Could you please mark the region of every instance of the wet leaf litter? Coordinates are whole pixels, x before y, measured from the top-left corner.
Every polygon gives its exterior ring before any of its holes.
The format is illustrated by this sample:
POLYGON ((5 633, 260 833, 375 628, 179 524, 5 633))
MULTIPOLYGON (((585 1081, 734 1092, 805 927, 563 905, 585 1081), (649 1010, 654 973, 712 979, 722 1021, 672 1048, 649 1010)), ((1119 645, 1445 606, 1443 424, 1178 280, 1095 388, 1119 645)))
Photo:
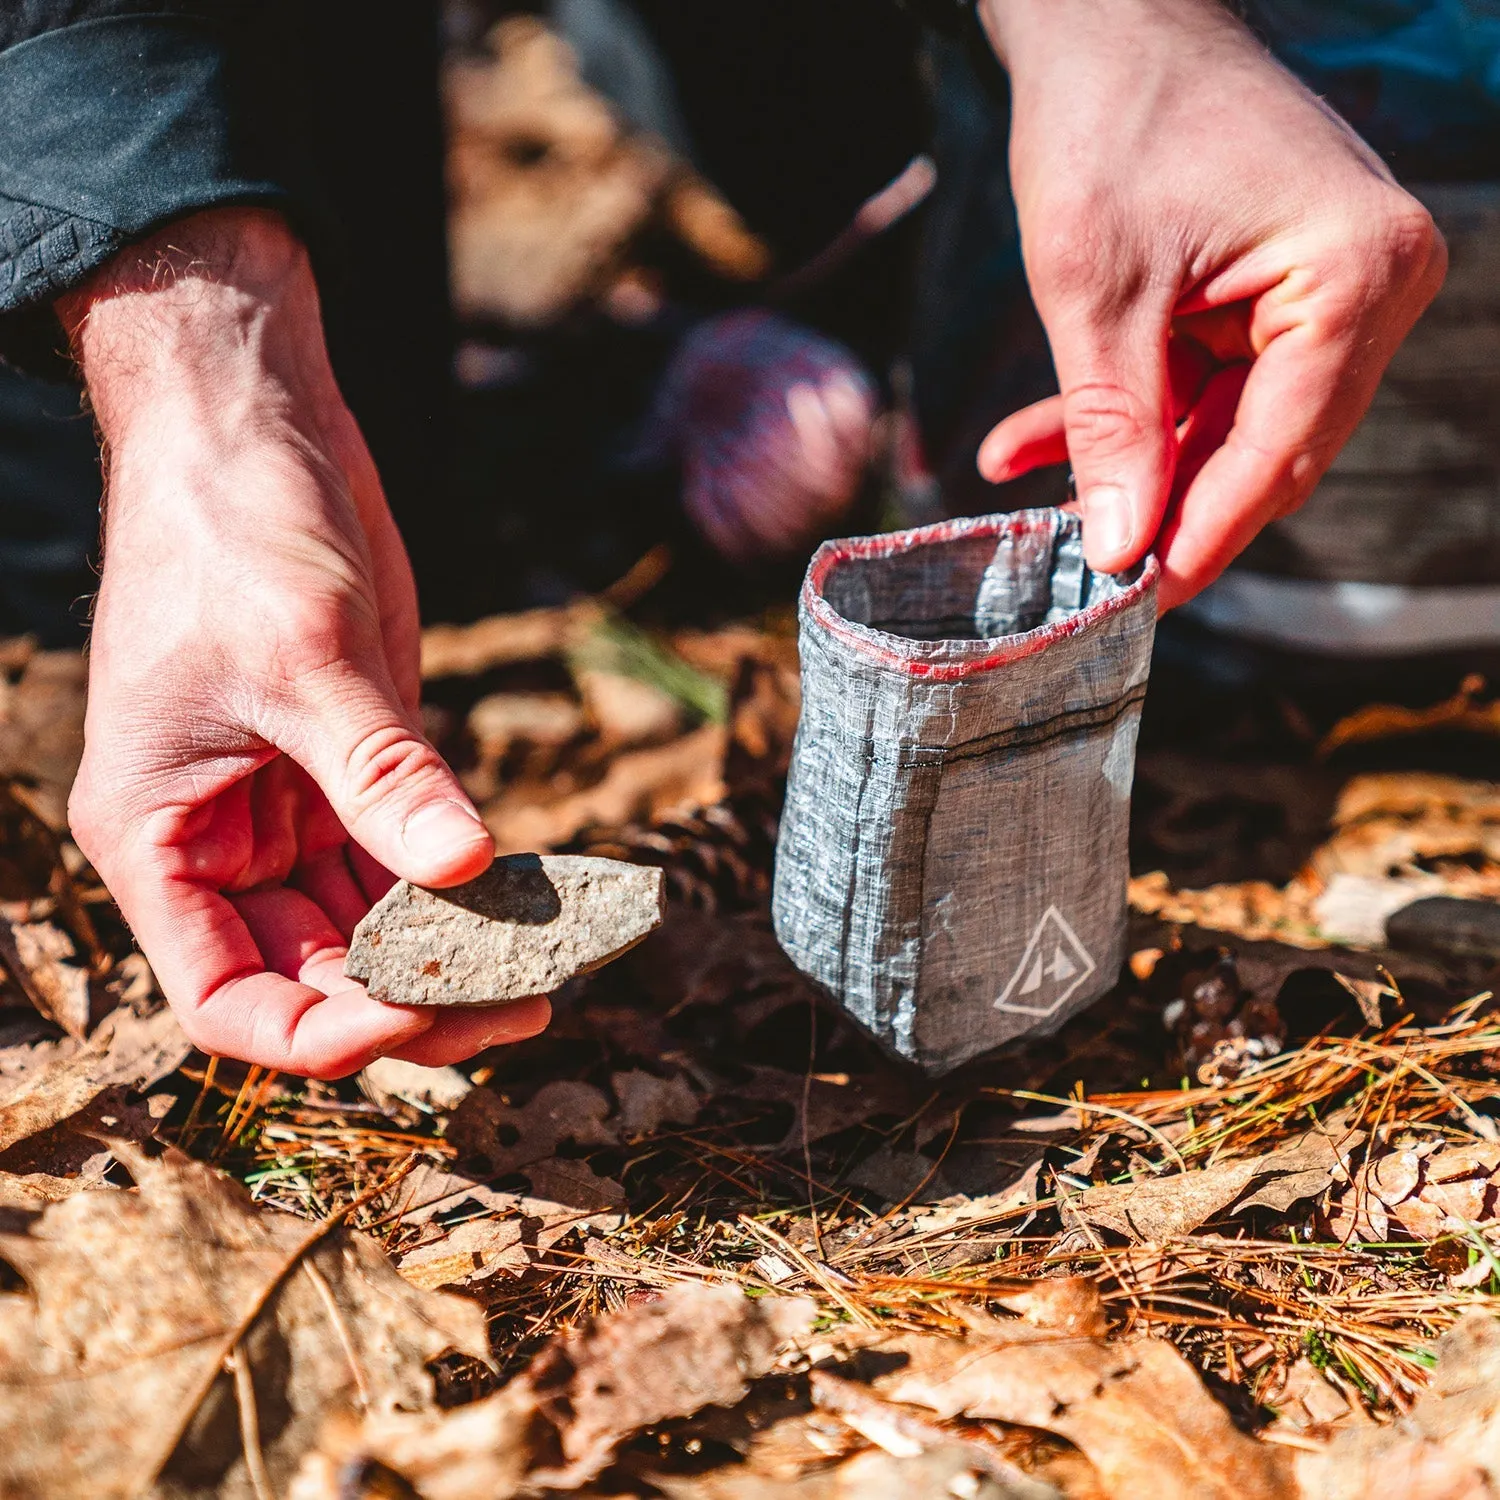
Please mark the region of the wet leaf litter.
MULTIPOLYGON (((66 795, 65 671, 48 669, 46 755, 28 765, 34 732, 14 738, 0 878, 8 930, 43 929, 0 953, 0 1492, 22 1494, 839 1496, 1484 1495, 1497 1487, 1500 1032, 1480 922, 1382 917, 1375 941, 1334 943, 1328 902, 1356 878, 1401 901, 1474 901, 1497 876, 1493 785, 1425 759, 1433 733, 1463 733, 1481 766, 1494 747, 1485 698, 1471 690, 1463 723, 1367 713, 1319 758, 1318 734, 1287 743, 1283 715, 1248 703, 1188 737, 1142 741, 1131 957, 1111 995, 1052 1037, 930 1083, 896 1066, 825 1007, 775 946, 765 913, 778 787, 796 715, 796 662, 781 624, 655 635, 652 651, 580 650, 579 639, 616 630, 608 607, 590 605, 508 637, 502 621, 444 636, 429 689, 449 723, 438 737, 498 829, 528 813, 551 820, 558 856, 622 861, 667 895, 660 923, 614 961, 562 984, 550 1033, 450 1069, 379 1063, 358 1080, 308 1084, 192 1053, 53 810, 66 795), (1281 867, 1211 820, 1259 829, 1271 804, 1312 835, 1281 867), (609 669, 668 697, 670 714, 596 681, 609 669), (609 784, 630 811, 604 826, 575 822, 609 784), (503 638, 540 654, 472 668, 503 638), (548 713, 504 700, 534 694, 544 665, 548 713), (1396 743, 1411 769, 1371 763, 1396 743)), ((13 703, 31 676, 20 648, 9 658, 13 703)))

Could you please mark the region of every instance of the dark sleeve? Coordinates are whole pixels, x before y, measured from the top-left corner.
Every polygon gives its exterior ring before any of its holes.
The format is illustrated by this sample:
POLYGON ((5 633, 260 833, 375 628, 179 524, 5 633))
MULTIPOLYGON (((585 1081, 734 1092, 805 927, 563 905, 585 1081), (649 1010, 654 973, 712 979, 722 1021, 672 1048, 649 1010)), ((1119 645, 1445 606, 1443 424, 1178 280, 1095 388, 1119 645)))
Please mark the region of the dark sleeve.
POLYGON ((67 365, 52 302, 129 244, 173 219, 215 205, 295 206, 294 156, 281 136, 264 37, 277 6, 264 4, 188 3, 184 0, 6 0, 0 7, 0 356, 40 373, 60 373, 67 365))

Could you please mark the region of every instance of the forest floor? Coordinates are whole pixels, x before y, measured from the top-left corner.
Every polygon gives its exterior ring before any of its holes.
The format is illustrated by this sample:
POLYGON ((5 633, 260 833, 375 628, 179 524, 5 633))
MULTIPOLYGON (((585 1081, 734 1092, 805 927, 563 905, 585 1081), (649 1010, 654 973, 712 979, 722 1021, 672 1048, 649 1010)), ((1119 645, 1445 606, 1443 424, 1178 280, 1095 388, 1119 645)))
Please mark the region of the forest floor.
POLYGON ((1442 925, 1387 948, 1382 915, 1422 895, 1500 896, 1500 786, 1476 777, 1494 758, 1500 711, 1475 681, 1355 712, 1357 684, 1210 689, 1160 664, 1148 708, 1136 783, 1130 962, 1111 993, 1052 1036, 932 1082, 892 1061, 821 1001, 775 946, 767 914, 771 850, 798 695, 792 621, 780 614, 714 630, 643 630, 618 609, 649 577, 615 597, 427 632, 428 729, 460 771, 504 849, 568 848, 661 864, 671 893, 665 926, 622 960, 565 988, 544 1036, 441 1070, 384 1062, 341 1082, 300 1081, 191 1052, 62 819, 79 740, 83 660, 11 642, 0 657, 0 1350, 0 1494, 23 1496, 185 1495, 490 1497, 539 1493, 711 1497, 1480 1496, 1500 1494, 1500 1037, 1496 952, 1442 925))

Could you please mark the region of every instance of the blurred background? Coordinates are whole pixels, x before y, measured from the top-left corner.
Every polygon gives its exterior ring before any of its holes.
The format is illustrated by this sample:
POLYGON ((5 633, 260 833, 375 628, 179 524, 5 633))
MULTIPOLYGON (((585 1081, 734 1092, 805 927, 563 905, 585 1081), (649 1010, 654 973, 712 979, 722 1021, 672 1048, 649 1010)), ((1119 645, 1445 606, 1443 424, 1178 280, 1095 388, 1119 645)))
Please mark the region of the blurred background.
MULTIPOLYGON (((1026 290, 1005 166, 1007 83, 973 33, 926 30, 898 6, 859 0, 750 0, 729 12, 656 0, 448 0, 372 24, 356 7, 334 2, 285 45, 286 94, 301 114, 328 224, 311 226, 337 371, 375 452, 416 563, 427 618, 460 621, 597 594, 650 557, 639 607, 661 620, 710 622, 788 605, 811 546, 821 537, 1061 500, 1061 470, 992 489, 974 473, 976 443, 995 420, 1055 388, 1045 340, 1026 290)), ((1370 416, 1306 510, 1264 533, 1231 576, 1169 623, 1162 656, 1223 684, 1288 673, 1368 685, 1363 664, 1424 679, 1485 667, 1500 636, 1500 10, 1487 0, 1254 0, 1246 15, 1277 52, 1362 131, 1436 214, 1453 252, 1449 285, 1394 363, 1370 416)), ((63 647, 82 641, 92 587, 99 480, 79 391, 0 370, 0 630, 63 647)))

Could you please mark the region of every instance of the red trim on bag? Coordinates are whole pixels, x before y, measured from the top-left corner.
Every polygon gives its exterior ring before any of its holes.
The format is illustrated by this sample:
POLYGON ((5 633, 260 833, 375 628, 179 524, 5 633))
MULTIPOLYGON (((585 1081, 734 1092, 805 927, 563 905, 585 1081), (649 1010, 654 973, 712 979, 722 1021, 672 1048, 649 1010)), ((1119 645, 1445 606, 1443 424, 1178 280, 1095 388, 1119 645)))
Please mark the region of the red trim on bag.
MULTIPOLYGON (((880 644, 881 640, 902 639, 871 627, 857 625, 841 616, 827 600, 822 587, 838 565, 855 560, 894 556, 920 547, 966 538, 1056 531, 1058 511, 1037 509, 992 516, 954 518, 919 528, 826 542, 814 556, 803 586, 802 599, 813 619, 830 634, 886 667, 928 680, 950 681, 1024 660, 1087 629, 1138 602, 1156 583, 1161 572, 1155 555, 1147 554, 1140 578, 1119 594, 1099 601, 1057 623, 1012 636, 995 638, 1005 643, 986 655, 957 660, 937 661, 918 658, 880 644)), ((912 643, 933 646, 939 642, 912 643)))

